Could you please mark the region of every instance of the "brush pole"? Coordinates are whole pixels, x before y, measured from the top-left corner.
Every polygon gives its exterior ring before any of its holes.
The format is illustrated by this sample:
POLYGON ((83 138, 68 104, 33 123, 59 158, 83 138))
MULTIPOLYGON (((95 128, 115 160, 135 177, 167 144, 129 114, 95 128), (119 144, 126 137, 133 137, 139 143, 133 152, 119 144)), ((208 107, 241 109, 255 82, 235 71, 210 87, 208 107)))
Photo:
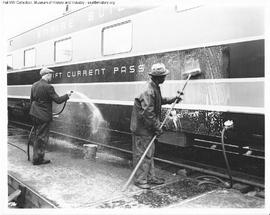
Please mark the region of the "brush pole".
MULTIPOLYGON (((133 171, 130 176, 128 180, 125 184, 122 189, 122 191, 125 191, 128 187, 136 172, 140 166, 142 162, 149 150, 152 145, 157 137, 157 135, 154 135, 147 147, 145 151, 141 157, 133 171)), ((172 110, 175 106, 177 102, 177 100, 175 100, 168 111, 167 112, 165 117, 160 126, 160 130, 163 127, 172 110)), ((183 92, 191 76, 192 75, 189 75, 185 82, 184 86, 183 86, 181 91, 180 94, 180 96, 183 92)))
POLYGON ((130 176, 128 180, 125 184, 122 189, 122 191, 125 191, 128 187, 136 172, 140 166, 142 162, 150 148, 157 137, 157 135, 155 135, 150 142, 142 156, 134 169, 130 176))
POLYGON ((182 86, 182 90, 180 92, 181 95, 183 93, 186 86, 192 75, 190 74, 189 73, 188 77, 185 82, 183 88, 182 86))

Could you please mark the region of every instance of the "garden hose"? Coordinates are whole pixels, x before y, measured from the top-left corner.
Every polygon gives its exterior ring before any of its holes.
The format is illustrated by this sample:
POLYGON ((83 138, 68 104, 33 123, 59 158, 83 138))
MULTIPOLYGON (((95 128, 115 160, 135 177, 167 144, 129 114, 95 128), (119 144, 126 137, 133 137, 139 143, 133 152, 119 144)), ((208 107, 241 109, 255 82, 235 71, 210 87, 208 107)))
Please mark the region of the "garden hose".
POLYGON ((222 150, 223 154, 227 169, 227 173, 230 179, 230 187, 228 188, 232 188, 233 184, 232 173, 231 175, 231 170, 227 157, 225 149, 224 137, 225 131, 231 128, 233 128, 233 122, 229 120, 224 123, 224 125, 225 125, 222 131, 222 138, 221 136, 222 142, 222 150))
POLYGON ((221 133, 221 141, 223 156, 226 164, 227 172, 228 175, 230 180, 230 183, 228 183, 219 178, 214 176, 204 175, 196 177, 196 179, 206 179, 203 181, 201 181, 197 184, 199 185, 206 184, 210 184, 221 185, 214 182, 210 180, 212 179, 215 179, 216 181, 221 182, 221 183, 224 188, 228 188, 228 189, 232 188, 233 184, 232 173, 231 175, 231 170, 227 157, 225 149, 225 145, 224 140, 225 131, 231 128, 233 128, 233 121, 232 121, 229 120, 224 123, 224 126, 221 133))
POLYGON ((66 106, 67 100, 64 102, 64 104, 61 110, 57 113, 53 113, 52 115, 54 116, 58 115, 62 113, 66 106))

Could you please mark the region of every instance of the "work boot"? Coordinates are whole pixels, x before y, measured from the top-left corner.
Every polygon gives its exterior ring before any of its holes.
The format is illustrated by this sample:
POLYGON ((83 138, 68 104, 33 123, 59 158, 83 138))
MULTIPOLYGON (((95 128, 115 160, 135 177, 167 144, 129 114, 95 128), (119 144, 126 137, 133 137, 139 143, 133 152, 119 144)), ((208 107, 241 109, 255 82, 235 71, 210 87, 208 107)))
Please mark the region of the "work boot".
POLYGON ((149 184, 156 185, 160 185, 165 183, 165 179, 156 177, 150 179, 146 182, 149 184))
POLYGON ((151 187, 149 184, 145 183, 135 182, 134 185, 142 189, 150 189, 151 187))
POLYGON ((39 161, 41 160, 35 160, 33 161, 33 165, 39 165, 46 164, 50 163, 50 160, 42 159, 44 160, 39 161))

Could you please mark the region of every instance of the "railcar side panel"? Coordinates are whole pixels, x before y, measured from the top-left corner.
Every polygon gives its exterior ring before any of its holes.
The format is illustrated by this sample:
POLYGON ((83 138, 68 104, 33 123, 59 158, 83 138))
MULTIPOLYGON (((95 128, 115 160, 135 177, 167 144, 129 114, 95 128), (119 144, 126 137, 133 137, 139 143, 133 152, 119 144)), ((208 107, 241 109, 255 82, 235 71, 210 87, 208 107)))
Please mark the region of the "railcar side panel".
MULTIPOLYGON (((183 102, 177 106, 170 118, 166 123, 166 132, 183 132, 208 139, 219 137, 224 121, 234 119, 235 127, 232 136, 233 141, 240 146, 249 143, 264 146, 264 38, 264 9, 260 7, 238 8, 229 7, 221 8, 200 7, 182 12, 177 12, 173 6, 166 7, 127 9, 118 13, 112 11, 105 16, 99 17, 97 12, 91 12, 91 8, 86 8, 48 23, 9 40, 9 54, 13 54, 13 64, 14 70, 8 71, 8 99, 9 119, 15 119, 31 122, 28 115, 29 109, 29 99, 31 85, 40 78, 39 73, 40 67, 45 65, 56 71, 52 83, 59 95, 71 90, 83 93, 91 99, 101 111, 106 123, 101 128, 112 132, 116 131, 125 134, 129 133, 130 116, 134 97, 141 92, 143 86, 148 78, 147 72, 153 63, 162 62, 171 71, 162 87, 162 95, 167 96, 172 96, 180 89, 184 82, 182 75, 187 70, 200 69, 202 74, 189 82, 183 102), (102 50, 102 31, 106 28, 127 21, 132 22, 132 48, 129 52, 111 55, 103 55, 102 50), (54 63, 54 42, 71 37, 72 45, 72 57, 69 62, 54 63), (36 48, 36 65, 30 68, 25 68, 23 64, 23 57, 24 49, 36 48)), ((89 112, 86 108, 84 99, 74 96, 68 104, 65 113, 53 122, 53 129, 58 129, 59 125, 66 132, 83 137, 94 138, 91 134, 91 125, 87 119, 89 112), (79 125, 73 128, 70 124, 79 125), (69 125, 72 131, 67 130, 69 125)), ((163 109, 163 117, 168 107, 166 105, 163 109)))

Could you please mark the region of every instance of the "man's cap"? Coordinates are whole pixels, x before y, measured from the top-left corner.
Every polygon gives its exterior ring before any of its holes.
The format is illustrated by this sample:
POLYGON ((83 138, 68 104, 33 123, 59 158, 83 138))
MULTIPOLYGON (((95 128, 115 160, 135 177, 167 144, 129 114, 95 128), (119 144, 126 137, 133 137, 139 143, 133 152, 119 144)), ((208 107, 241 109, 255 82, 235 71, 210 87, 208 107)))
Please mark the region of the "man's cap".
POLYGON ((154 76, 164 76, 168 74, 169 74, 169 70, 166 69, 164 64, 162 63, 155 63, 157 64, 153 64, 151 68, 151 72, 150 70, 149 75, 154 76))
POLYGON ((54 73, 54 71, 50 69, 46 68, 48 67, 43 67, 40 71, 40 75, 43 76, 50 73, 54 73))

